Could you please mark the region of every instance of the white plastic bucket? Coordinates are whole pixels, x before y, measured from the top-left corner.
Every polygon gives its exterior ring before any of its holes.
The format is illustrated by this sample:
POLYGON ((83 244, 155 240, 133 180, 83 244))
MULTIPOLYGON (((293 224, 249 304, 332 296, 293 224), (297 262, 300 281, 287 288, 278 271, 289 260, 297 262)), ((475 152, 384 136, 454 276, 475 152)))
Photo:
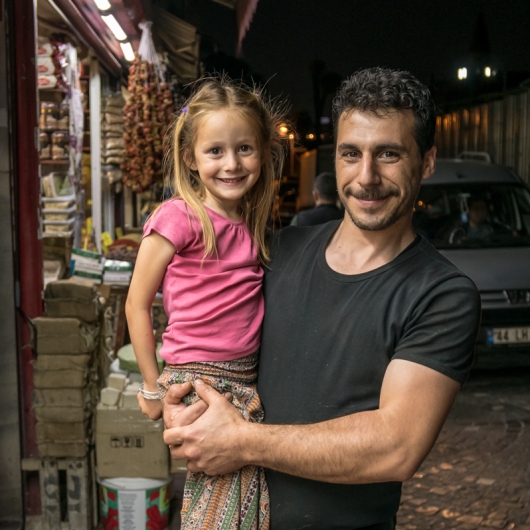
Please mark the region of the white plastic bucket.
POLYGON ((100 486, 100 510, 103 530, 166 530, 169 525, 169 484, 171 479, 160 480, 140 478, 114 478, 110 479, 97 479, 100 486))

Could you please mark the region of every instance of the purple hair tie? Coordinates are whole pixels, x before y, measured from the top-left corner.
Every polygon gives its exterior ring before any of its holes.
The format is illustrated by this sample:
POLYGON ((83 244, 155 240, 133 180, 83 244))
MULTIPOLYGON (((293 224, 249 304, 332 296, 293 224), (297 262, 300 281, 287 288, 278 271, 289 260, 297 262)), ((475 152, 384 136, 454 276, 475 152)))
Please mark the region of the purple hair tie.
POLYGON ((186 106, 181 109, 182 114, 186 114, 188 110, 188 106, 186 106))

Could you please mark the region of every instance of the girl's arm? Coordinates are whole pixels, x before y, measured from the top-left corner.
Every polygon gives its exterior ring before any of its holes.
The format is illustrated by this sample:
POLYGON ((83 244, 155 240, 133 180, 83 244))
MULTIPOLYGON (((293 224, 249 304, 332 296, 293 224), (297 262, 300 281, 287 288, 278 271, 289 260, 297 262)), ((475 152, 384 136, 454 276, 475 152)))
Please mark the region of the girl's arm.
MULTIPOLYGON (((132 344, 144 382, 144 388, 148 391, 158 391, 157 384, 159 372, 156 360, 155 345, 151 316, 151 309, 152 303, 166 271, 168 265, 177 250, 170 241, 156 232, 152 232, 149 236, 145 237, 141 243, 126 303, 126 313, 129 332, 132 344)), ((160 418, 162 413, 162 401, 147 401, 139 394, 139 402, 141 410, 153 420, 160 418)))

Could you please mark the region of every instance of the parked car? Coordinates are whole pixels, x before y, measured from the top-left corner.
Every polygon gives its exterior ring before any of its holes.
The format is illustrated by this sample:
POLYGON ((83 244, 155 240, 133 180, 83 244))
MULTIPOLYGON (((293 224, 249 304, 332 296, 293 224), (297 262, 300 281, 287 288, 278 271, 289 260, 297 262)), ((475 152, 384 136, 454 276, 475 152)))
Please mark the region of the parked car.
POLYGON ((432 176, 423 182, 417 200, 413 219, 417 232, 425 236, 441 253, 474 281, 480 292, 482 300, 482 323, 477 341, 475 367, 499 366, 530 365, 530 188, 511 169, 488 162, 465 158, 450 160, 438 159, 436 170, 432 176))

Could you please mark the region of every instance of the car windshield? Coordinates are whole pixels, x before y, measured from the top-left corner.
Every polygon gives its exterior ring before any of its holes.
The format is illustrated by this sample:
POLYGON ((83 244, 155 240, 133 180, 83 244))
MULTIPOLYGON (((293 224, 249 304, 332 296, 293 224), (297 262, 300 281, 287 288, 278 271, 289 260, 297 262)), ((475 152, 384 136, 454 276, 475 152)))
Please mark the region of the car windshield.
POLYGON ((477 184, 435 184, 422 186, 416 202, 413 220, 416 231, 426 237, 436 248, 464 248, 530 246, 530 192, 525 186, 519 185, 481 183, 477 184))

